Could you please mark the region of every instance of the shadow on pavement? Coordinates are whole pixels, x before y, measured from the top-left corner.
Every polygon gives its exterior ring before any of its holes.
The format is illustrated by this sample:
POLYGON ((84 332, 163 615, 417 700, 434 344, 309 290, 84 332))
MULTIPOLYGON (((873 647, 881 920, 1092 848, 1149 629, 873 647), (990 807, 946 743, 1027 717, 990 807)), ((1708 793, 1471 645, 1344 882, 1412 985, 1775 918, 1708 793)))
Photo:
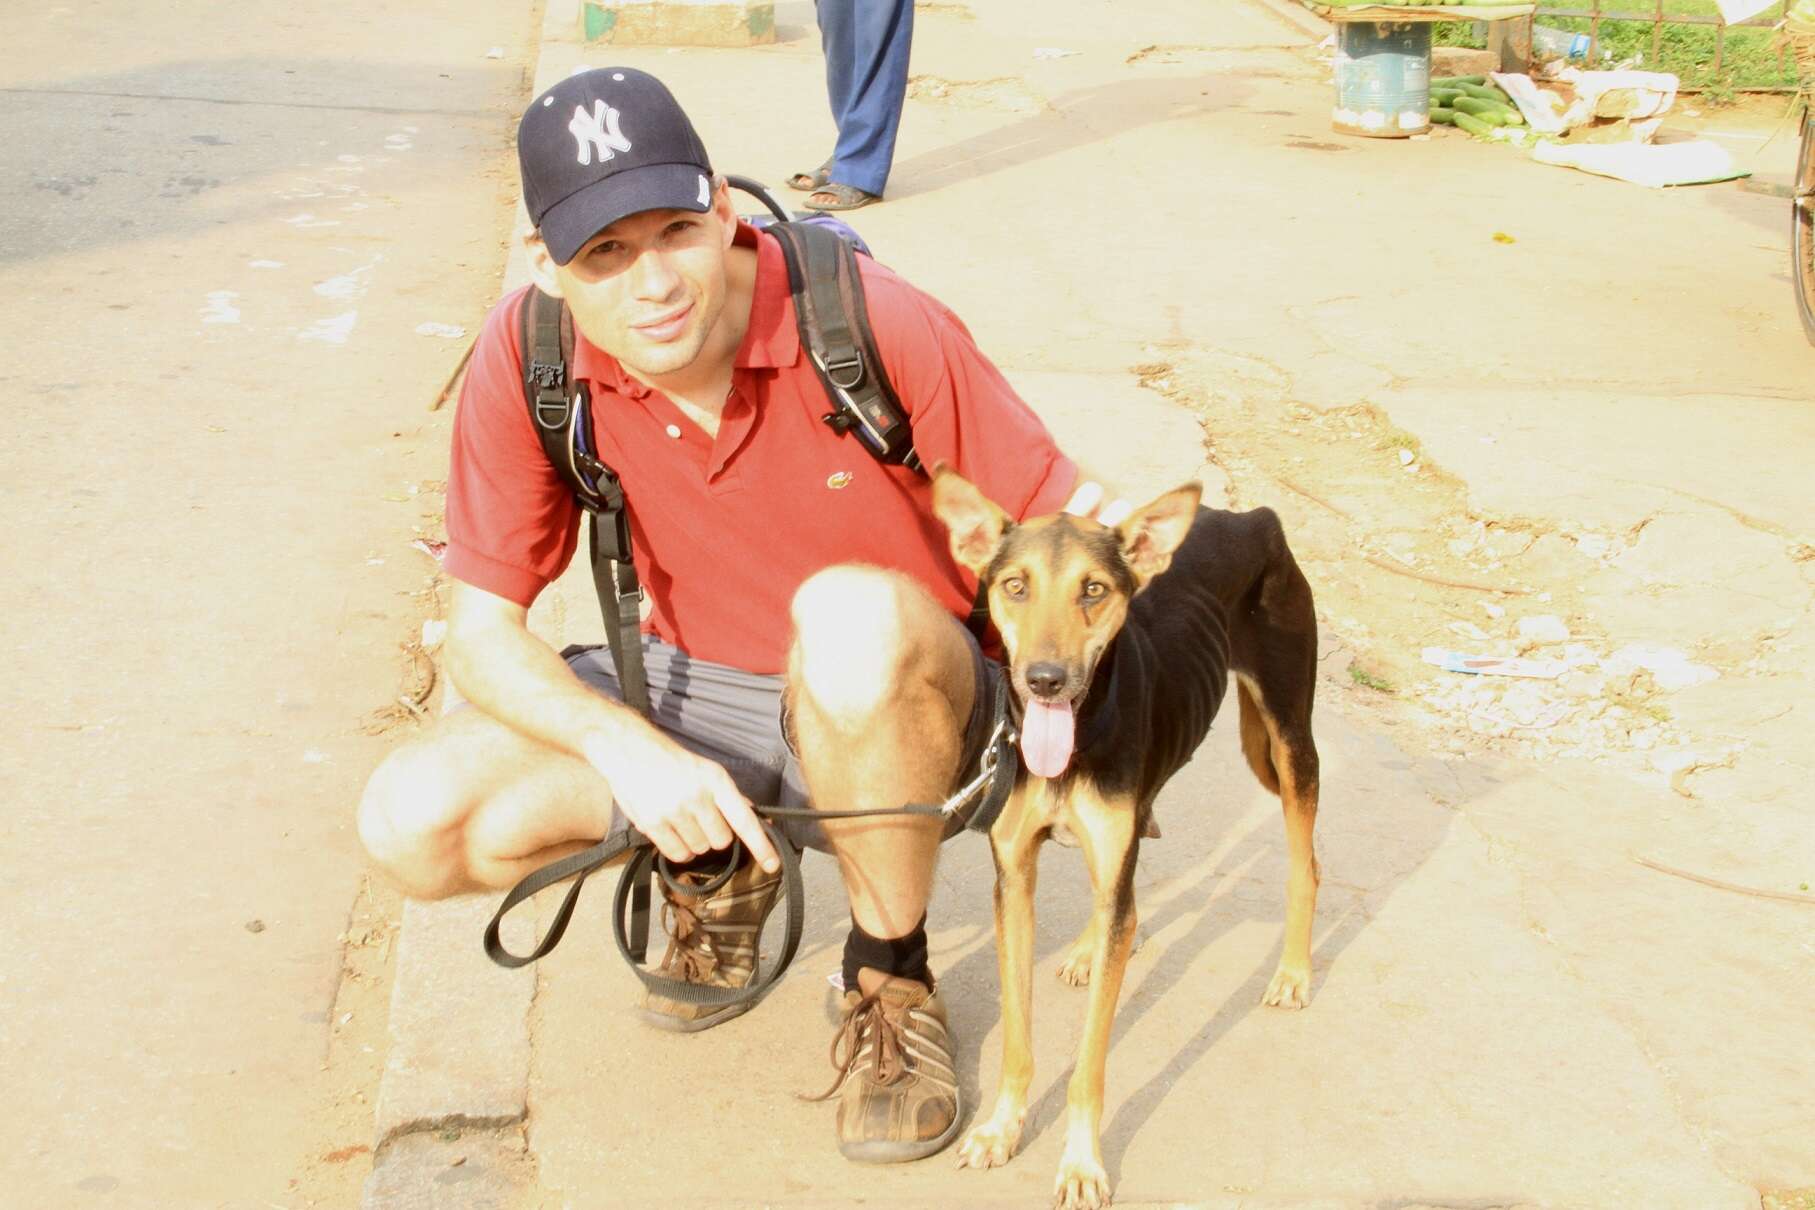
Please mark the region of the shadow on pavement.
POLYGON ((1237 107, 1255 91, 1253 84, 1239 75, 1215 73, 1198 76, 1130 80, 1062 93, 1038 112, 896 163, 890 179, 889 198, 898 199, 930 192, 1119 136, 1132 127, 1190 119, 1237 107))

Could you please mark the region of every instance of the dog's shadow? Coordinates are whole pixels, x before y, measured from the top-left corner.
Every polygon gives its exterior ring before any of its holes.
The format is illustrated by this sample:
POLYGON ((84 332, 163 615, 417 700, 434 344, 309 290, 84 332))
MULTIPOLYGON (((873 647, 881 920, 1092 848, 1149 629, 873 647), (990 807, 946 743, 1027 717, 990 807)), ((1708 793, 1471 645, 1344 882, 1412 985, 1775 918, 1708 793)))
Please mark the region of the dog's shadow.
MULTIPOLYGON (((1189 1073, 1231 1030, 1255 1011, 1283 1013, 1260 1004, 1283 945, 1287 843, 1279 801, 1258 786, 1229 742, 1213 735, 1200 757, 1163 792, 1155 808, 1165 838, 1143 842, 1136 891, 1139 946, 1122 991, 1112 1032, 1102 1142, 1111 1179, 1119 1184, 1121 1163, 1132 1140, 1189 1073), (1273 929, 1275 938, 1263 960, 1139 1087, 1118 1096, 1116 1045, 1201 968, 1192 962, 1244 925, 1273 929)), ((1335 720, 1319 723, 1325 770, 1317 842, 1323 880, 1313 932, 1312 1012, 1331 969, 1401 883, 1438 847, 1455 815, 1432 801, 1419 782, 1448 777, 1432 761, 1416 762, 1385 740, 1335 720)), ((932 920, 949 928, 940 949, 960 956, 940 969, 957 1037, 959 1071, 973 1122, 989 1114, 995 1088, 981 1078, 985 1050, 998 1047, 999 995, 990 897, 980 893, 995 877, 987 845, 965 841, 963 850, 943 855, 932 920)), ((1041 1035, 1077 1036, 1088 995, 1045 992, 1070 942, 1090 918, 1088 877, 1079 857, 1051 844, 1042 851, 1041 884, 1036 900, 1035 1054, 1052 1055, 1041 1035)), ((1018 1154, 1025 1154, 1063 1114, 1076 1045, 1032 1097, 1018 1154)), ((1452 801, 1464 795, 1460 784, 1443 792, 1452 801)))

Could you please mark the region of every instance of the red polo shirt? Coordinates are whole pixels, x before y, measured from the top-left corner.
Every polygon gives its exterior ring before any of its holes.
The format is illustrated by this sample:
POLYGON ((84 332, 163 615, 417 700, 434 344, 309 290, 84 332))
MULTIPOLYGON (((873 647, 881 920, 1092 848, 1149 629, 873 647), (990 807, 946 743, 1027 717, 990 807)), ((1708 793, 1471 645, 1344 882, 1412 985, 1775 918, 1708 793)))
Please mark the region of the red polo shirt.
MULTIPOLYGON (((759 251, 751 314, 716 437, 707 436, 662 393, 639 383, 577 333, 573 373, 590 384, 594 430, 601 458, 620 475, 627 497, 637 569, 652 601, 645 628, 700 658, 764 674, 783 672, 791 635, 790 600, 802 581, 830 564, 858 562, 901 570, 927 587, 959 618, 968 615, 976 581, 951 561, 945 527, 931 513, 927 476, 877 462, 854 437, 838 435, 820 419, 830 409, 825 392, 801 348, 782 254, 774 238, 740 223, 736 241, 759 251)), ((455 418, 448 496, 446 570, 458 579, 526 606, 565 569, 577 546, 580 509, 544 455, 525 408, 517 334, 526 289, 506 297, 490 313, 472 359, 455 418)), ((1058 510, 1072 491, 1077 470, 949 310, 869 258, 860 257, 870 320, 885 367, 911 420, 916 448, 927 467, 946 461, 1017 518, 1058 510)))

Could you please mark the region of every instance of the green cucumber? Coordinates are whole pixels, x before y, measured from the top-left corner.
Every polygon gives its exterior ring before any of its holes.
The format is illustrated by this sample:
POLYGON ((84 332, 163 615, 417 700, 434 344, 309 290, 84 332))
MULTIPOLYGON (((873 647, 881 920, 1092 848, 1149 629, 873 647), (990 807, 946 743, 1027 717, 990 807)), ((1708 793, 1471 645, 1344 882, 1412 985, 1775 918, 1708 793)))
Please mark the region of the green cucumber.
POLYGON ((1430 100, 1433 105, 1449 106, 1455 99, 1468 95, 1456 88, 1447 88, 1433 86, 1430 90, 1430 100))
POLYGON ((1453 109, 1444 107, 1434 106, 1429 111, 1430 120, 1433 124, 1456 125, 1457 112, 1453 109))
POLYGON ((1453 102, 1452 107, 1456 112, 1470 115, 1491 126, 1503 126, 1508 125, 1503 107, 1491 102, 1471 97, 1462 97, 1453 102))
POLYGON ((1430 85, 1434 88, 1455 88, 1464 85, 1472 85, 1481 86, 1486 84, 1486 76, 1474 76, 1442 77, 1430 79, 1430 85))
POLYGON ((1508 106, 1512 105, 1511 97, 1496 87, 1486 87, 1464 83, 1457 86, 1465 93, 1470 96, 1508 106))
POLYGON ((1484 139, 1492 139, 1495 128, 1479 118, 1464 112, 1456 111, 1455 115, 1454 124, 1460 129, 1476 137, 1484 139))

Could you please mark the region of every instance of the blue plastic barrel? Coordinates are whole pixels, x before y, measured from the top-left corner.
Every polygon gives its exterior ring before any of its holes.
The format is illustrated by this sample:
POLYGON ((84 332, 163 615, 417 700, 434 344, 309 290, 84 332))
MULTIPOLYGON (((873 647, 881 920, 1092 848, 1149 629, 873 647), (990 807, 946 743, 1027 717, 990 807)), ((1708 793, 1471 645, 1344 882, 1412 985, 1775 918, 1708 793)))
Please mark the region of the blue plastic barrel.
POLYGON ((1377 137, 1404 137, 1429 131, 1429 91, 1431 52, 1431 24, 1355 21, 1338 24, 1335 66, 1337 97, 1333 113, 1333 128, 1345 133, 1377 137))

